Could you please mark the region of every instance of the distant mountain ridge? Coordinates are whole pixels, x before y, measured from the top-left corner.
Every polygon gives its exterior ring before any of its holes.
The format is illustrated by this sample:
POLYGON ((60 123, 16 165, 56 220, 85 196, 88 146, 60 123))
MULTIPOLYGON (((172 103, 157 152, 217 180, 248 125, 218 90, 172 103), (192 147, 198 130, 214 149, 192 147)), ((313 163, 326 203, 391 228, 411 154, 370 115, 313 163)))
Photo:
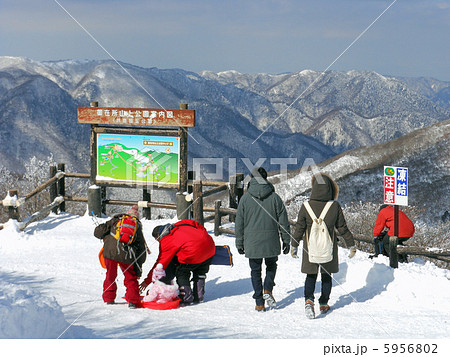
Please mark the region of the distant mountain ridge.
POLYGON ((133 79, 113 61, 76 60, 40 62, 24 58, 0 57, 0 158, 2 165, 15 172, 23 172, 23 162, 33 156, 44 157, 52 152, 56 161, 66 163, 78 170, 87 170, 89 166, 89 126, 77 123, 76 110, 77 106, 88 106, 90 101, 98 101, 100 106, 123 107, 178 108, 180 103, 188 103, 190 109, 196 109, 196 128, 189 128, 189 166, 194 158, 208 157, 224 159, 224 171, 229 169, 227 160, 236 159, 237 171, 248 170, 241 159, 246 157, 254 164, 261 158, 266 158, 264 164, 269 170, 280 168, 277 164, 270 165, 270 158, 293 158, 297 163, 288 168, 300 167, 306 158, 321 162, 349 149, 381 143, 450 118, 450 110, 437 96, 449 88, 449 82, 429 81, 437 95, 425 95, 426 82, 413 86, 414 79, 407 81, 385 77, 373 72, 352 71, 346 72, 318 72, 307 70, 295 73, 275 75, 263 74, 251 75, 230 71, 217 73, 209 72, 194 73, 178 69, 143 68, 127 64, 120 64, 131 74, 133 79))

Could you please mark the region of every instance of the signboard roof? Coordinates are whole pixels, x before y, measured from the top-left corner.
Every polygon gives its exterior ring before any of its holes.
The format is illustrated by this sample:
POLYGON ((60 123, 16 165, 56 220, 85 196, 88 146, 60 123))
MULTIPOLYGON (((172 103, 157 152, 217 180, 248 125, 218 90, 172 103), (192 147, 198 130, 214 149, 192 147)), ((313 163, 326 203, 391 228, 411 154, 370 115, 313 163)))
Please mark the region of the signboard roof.
POLYGON ((191 127, 195 126, 195 110, 183 109, 163 109, 141 108, 122 108, 100 107, 78 107, 78 123, 114 125, 154 126, 171 127, 191 127))

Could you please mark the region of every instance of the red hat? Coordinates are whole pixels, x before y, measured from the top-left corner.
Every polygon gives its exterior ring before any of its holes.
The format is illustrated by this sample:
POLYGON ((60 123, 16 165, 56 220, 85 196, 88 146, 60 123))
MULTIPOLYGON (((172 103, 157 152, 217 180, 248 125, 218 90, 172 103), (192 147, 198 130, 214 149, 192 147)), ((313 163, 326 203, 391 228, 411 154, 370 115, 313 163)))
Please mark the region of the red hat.
POLYGON ((127 213, 127 214, 132 215, 138 218, 139 218, 139 214, 138 207, 137 205, 133 205, 127 213))

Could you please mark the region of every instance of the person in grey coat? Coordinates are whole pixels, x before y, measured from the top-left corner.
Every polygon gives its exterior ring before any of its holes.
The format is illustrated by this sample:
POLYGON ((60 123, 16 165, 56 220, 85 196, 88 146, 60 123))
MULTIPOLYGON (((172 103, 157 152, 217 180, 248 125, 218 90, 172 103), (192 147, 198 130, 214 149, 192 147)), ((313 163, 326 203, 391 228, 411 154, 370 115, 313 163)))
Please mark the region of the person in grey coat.
POLYGON ((289 253, 290 245, 290 228, 286 210, 281 198, 275 193, 273 185, 267 181, 267 173, 264 168, 257 168, 253 170, 247 191, 240 200, 237 211, 235 223, 236 247, 240 254, 244 254, 248 258, 251 271, 251 280, 254 291, 253 298, 255 299, 257 311, 265 311, 265 301, 270 308, 276 306, 276 302, 272 295, 277 267, 277 261, 281 251, 280 235, 283 242, 283 254, 289 253), (262 263, 264 258, 266 268, 266 273, 263 285, 262 278, 262 263))
POLYGON ((330 308, 328 304, 332 286, 332 281, 331 274, 339 272, 338 251, 338 246, 335 228, 344 239, 346 246, 350 248, 350 258, 354 257, 356 250, 353 235, 349 230, 346 223, 341 206, 337 200, 339 192, 339 188, 335 181, 328 175, 324 173, 318 173, 313 176, 311 185, 312 187, 309 204, 317 218, 319 216, 328 201, 334 201, 324 219, 326 225, 333 243, 333 257, 331 261, 324 264, 310 263, 308 253, 308 244, 309 234, 313 222, 304 205, 300 209, 291 243, 292 247, 291 254, 294 258, 298 258, 297 253, 300 241, 304 240, 302 258, 301 272, 306 274, 304 293, 305 297, 305 311, 308 318, 315 318, 314 305, 314 291, 320 265, 321 279, 322 284, 321 295, 319 298, 320 312, 324 313, 328 312, 330 308))

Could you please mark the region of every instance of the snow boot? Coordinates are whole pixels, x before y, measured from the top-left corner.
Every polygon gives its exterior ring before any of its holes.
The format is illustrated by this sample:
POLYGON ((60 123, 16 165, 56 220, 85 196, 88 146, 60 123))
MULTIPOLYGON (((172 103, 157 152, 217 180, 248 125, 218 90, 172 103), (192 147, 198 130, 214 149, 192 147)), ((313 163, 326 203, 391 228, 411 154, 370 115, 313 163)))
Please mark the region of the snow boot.
POLYGON ((308 300, 305 301, 305 314, 308 319, 314 319, 315 317, 314 306, 314 302, 308 299, 308 300))
POLYGON ((256 305, 255 310, 258 312, 265 312, 266 310, 264 305, 256 305))
POLYGON ((204 298, 205 290, 205 282, 206 276, 202 275, 204 276, 199 276, 199 278, 196 282, 194 279, 193 286, 193 294, 194 298, 193 303, 198 303, 203 302, 204 298))
POLYGON ((320 312, 321 314, 325 314, 330 310, 330 306, 327 304, 320 304, 320 312))
POLYGON ((267 303, 270 308, 272 308, 276 307, 276 301, 273 296, 272 293, 267 290, 264 290, 263 297, 263 298, 267 303))
POLYGON ((194 296, 192 290, 190 286, 181 286, 179 289, 179 296, 181 299, 180 305, 185 306, 192 304, 194 300, 194 296))
POLYGON ((128 305, 129 308, 132 309, 136 309, 137 308, 137 304, 130 302, 128 305))

